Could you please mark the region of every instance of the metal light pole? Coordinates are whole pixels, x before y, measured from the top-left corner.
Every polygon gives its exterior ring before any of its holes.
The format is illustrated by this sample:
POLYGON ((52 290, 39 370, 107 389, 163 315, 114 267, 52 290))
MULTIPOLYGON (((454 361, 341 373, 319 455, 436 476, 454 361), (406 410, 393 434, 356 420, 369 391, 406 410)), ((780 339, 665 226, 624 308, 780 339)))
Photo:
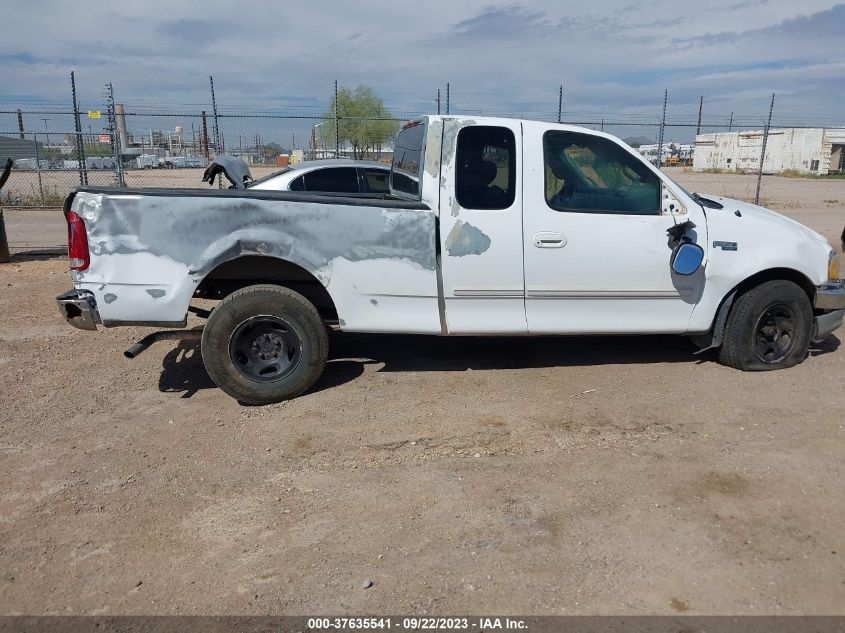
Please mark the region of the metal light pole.
POLYGON ((47 124, 50 119, 48 118, 42 118, 41 120, 43 121, 45 126, 46 142, 46 146, 49 147, 49 137, 48 128, 47 124))
POLYGON ((324 143, 318 143, 318 135, 317 128, 321 127, 326 122, 323 122, 312 125, 312 160, 317 158, 318 146, 322 147, 322 154, 321 158, 325 158, 325 148, 324 143))

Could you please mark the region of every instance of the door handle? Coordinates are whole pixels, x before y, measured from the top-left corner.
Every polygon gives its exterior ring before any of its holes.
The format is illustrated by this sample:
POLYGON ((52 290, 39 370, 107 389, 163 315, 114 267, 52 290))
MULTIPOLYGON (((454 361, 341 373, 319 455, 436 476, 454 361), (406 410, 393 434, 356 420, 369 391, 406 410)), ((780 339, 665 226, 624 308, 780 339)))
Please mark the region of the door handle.
POLYGON ((533 242, 536 247, 541 248, 561 248, 565 246, 567 242, 566 237, 562 234, 555 232, 538 232, 533 237, 533 242))

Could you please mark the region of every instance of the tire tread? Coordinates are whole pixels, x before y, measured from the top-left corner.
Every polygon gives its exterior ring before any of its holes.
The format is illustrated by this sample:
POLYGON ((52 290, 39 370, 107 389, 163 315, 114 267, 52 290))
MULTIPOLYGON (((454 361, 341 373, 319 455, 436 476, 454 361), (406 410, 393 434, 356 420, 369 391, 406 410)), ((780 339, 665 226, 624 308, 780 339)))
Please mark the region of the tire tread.
POLYGON ((810 330, 812 323, 812 310, 809 299, 803 289, 793 282, 786 280, 771 280, 757 285, 736 298, 728 316, 723 335, 723 341, 717 358, 721 364, 744 371, 764 371, 794 366, 804 360, 811 337, 810 330), (768 366, 752 356, 753 336, 752 330, 756 321, 754 313, 760 303, 770 296, 770 301, 791 295, 798 302, 799 312, 808 322, 799 325, 798 329, 805 339, 780 363, 768 366))
POLYGON ((203 361, 211 378, 224 392, 246 404, 264 404, 297 397, 310 389, 323 372, 327 361, 329 342, 327 329, 315 306, 304 296, 286 287, 270 284, 257 284, 240 289, 225 297, 214 309, 204 329, 201 348, 203 361), (231 364, 227 350, 219 350, 211 341, 211 337, 219 335, 218 329, 225 326, 225 319, 235 317, 238 305, 262 296, 280 306, 294 304, 287 309, 294 313, 299 309, 313 330, 316 340, 308 342, 316 349, 317 360, 302 358, 307 368, 287 389, 277 394, 268 393, 266 383, 250 388, 239 376, 234 368, 228 369, 231 364))

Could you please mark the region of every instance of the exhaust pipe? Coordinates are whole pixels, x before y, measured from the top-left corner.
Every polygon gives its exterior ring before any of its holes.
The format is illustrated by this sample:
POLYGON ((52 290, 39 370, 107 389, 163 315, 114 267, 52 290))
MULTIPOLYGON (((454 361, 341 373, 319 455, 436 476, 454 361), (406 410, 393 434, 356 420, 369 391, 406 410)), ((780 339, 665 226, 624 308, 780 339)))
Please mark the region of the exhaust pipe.
POLYGON ((203 329, 192 329, 190 330, 167 330, 155 332, 146 336, 133 345, 124 352, 124 356, 129 359, 134 359, 151 345, 157 341, 166 340, 176 340, 201 339, 203 329))

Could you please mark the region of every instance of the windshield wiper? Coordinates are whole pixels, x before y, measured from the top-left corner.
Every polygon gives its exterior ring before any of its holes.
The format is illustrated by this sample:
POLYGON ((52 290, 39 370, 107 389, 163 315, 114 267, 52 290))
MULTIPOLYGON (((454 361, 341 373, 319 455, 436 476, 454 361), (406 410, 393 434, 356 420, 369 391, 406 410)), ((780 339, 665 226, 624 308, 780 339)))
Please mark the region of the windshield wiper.
POLYGON ((718 209, 722 209, 725 207, 723 205, 711 199, 703 197, 697 193, 693 192, 692 196, 697 202, 703 206, 710 208, 718 209))

